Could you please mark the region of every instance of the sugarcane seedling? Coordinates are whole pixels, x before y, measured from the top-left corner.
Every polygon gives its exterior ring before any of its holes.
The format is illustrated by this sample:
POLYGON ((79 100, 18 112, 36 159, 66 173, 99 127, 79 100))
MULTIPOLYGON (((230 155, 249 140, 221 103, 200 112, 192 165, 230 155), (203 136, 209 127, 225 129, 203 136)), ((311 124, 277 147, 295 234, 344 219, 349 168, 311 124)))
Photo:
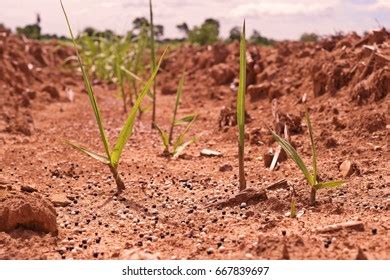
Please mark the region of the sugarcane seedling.
POLYGON ((117 194, 119 194, 126 188, 118 172, 118 167, 121 155, 127 141, 132 134, 136 116, 142 101, 150 89, 160 66, 165 53, 162 55, 157 66, 139 94, 134 105, 131 110, 121 130, 113 149, 111 147, 105 130, 103 125, 103 121, 97 101, 86 71, 85 71, 71 27, 67 14, 63 5, 62 0, 60 2, 72 40, 83 78, 85 87, 88 94, 89 100, 94 113, 100 136, 105 151, 105 155, 94 152, 80 145, 68 142, 67 142, 70 146, 108 166, 116 183, 117 189, 117 194))
POLYGON ((311 146, 312 154, 312 173, 310 173, 308 169, 304 163, 301 156, 299 154, 290 143, 289 141, 280 136, 274 131, 271 130, 272 135, 277 142, 291 159, 294 161, 301 171, 306 179, 311 189, 309 201, 310 205, 314 206, 316 202, 316 194, 318 190, 328 188, 333 188, 338 187, 347 182, 343 180, 328 181, 326 182, 319 182, 318 178, 317 163, 317 153, 315 145, 312 127, 308 111, 306 109, 305 117, 308 129, 311 146))
POLYGON ((239 170, 239 190, 241 191, 245 189, 246 185, 244 165, 244 153, 245 131, 245 104, 246 82, 246 49, 245 26, 245 21, 244 21, 241 35, 240 44, 240 59, 239 82, 239 87, 237 95, 237 122, 239 134, 238 139, 238 148, 239 170))
POLYGON ((185 142, 185 137, 191 127, 197 118, 196 114, 187 115, 177 120, 177 113, 183 91, 184 84, 185 80, 185 74, 183 73, 178 85, 172 119, 169 131, 169 133, 163 130, 157 125, 156 126, 163 143, 164 148, 163 155, 167 156, 171 156, 175 158, 179 157, 184 151, 186 147, 193 143, 196 139, 195 137, 189 138, 191 139, 185 142), (174 128, 183 125, 187 125, 186 126, 173 142, 174 128))

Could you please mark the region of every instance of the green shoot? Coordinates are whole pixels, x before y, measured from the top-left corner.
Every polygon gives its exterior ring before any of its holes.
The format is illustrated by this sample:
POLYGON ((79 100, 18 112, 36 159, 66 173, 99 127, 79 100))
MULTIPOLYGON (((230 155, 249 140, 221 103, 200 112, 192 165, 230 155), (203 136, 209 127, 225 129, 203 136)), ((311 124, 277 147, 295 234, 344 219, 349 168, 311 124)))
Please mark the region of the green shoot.
POLYGON ((125 68, 130 68, 133 61, 133 55, 131 39, 127 37, 120 38, 114 37, 110 39, 83 34, 77 39, 81 46, 80 51, 81 57, 86 69, 98 79, 115 83, 119 90, 119 94, 123 102, 124 113, 127 113, 127 101, 129 95, 130 99, 130 103, 132 106, 132 96, 126 93, 125 86, 127 81, 132 81, 132 77, 129 76, 120 69, 125 68))
POLYGON ((245 26, 245 21, 244 21, 241 35, 240 46, 240 66, 239 83, 239 87, 237 97, 237 121, 239 132, 238 147, 239 169, 239 187, 240 191, 246 189, 246 184, 244 166, 244 151, 245 129, 245 104, 246 82, 246 49, 245 26))
POLYGON ((98 105, 90 82, 86 71, 85 70, 81 58, 79 54, 77 45, 71 28, 70 23, 63 5, 62 0, 60 0, 61 5, 66 21, 72 40, 80 68, 81 69, 85 87, 86 88, 91 105, 94 112, 95 118, 98 125, 99 130, 101 139, 108 159, 111 153, 110 148, 109 142, 104 129, 102 119, 98 105))
MULTIPOLYGON (((153 17, 152 0, 149 0, 150 18, 150 38, 151 56, 151 60, 152 64, 151 71, 154 72, 156 67, 155 48, 155 41, 154 30, 153 17)), ((156 94, 157 96, 156 89, 156 82, 154 82, 153 87, 153 100, 152 119, 152 128, 156 128, 156 94)))
POLYGON ((169 132, 169 134, 161 129, 160 127, 156 125, 156 129, 157 129, 162 140, 164 148, 163 154, 168 156, 172 155, 175 159, 182 154, 186 147, 195 141, 194 137, 187 141, 185 141, 185 137, 195 120, 197 116, 193 114, 184 117, 180 119, 176 119, 177 112, 182 94, 185 79, 185 75, 183 74, 180 80, 177 91, 176 96, 175 106, 173 111, 173 115, 169 132), (185 129, 180 133, 173 143, 172 141, 175 126, 186 125, 185 129))
POLYGON ((273 131, 271 131, 274 138, 287 154, 297 165, 302 172, 308 183, 311 188, 310 205, 315 205, 316 199, 316 193, 319 189, 330 188, 334 188, 340 186, 346 182, 342 180, 331 181, 325 182, 318 182, 317 157, 317 153, 315 145, 312 127, 309 115, 306 110, 305 118, 307 123, 311 145, 312 155, 312 167, 313 173, 311 174, 308 170, 301 157, 291 144, 273 131))
POLYGON ((180 80, 179 85, 177 90, 176 99, 173 115, 171 126, 168 139, 170 144, 172 143, 172 139, 174 127, 175 126, 177 110, 180 102, 180 100, 182 93, 185 79, 185 75, 183 74, 181 79, 180 80))
POLYGON ((123 107, 124 113, 127 113, 127 104, 126 95, 124 87, 124 79, 122 71, 121 66, 122 65, 121 58, 118 54, 119 54, 119 51, 117 51, 117 55, 115 55, 115 71, 117 82, 119 86, 120 91, 123 102, 123 107))
POLYGON ((164 52, 151 76, 144 86, 129 114, 129 115, 119 135, 116 143, 112 151, 103 126, 103 122, 93 89, 83 65, 82 60, 79 54, 77 44, 74 37, 69 20, 62 2, 62 0, 60 0, 61 5, 77 56, 78 61, 82 72, 84 82, 99 130, 101 139, 105 150, 106 156, 90 151, 85 147, 67 142, 69 145, 87 155, 107 165, 112 173, 117 185, 117 194, 124 190, 125 186, 117 170, 120 158, 127 140, 131 136, 137 113, 143 99, 150 89, 156 76, 165 52, 164 52))
MULTIPOLYGON (((144 71, 143 58, 145 54, 145 50, 148 44, 149 37, 148 36, 148 31, 147 26, 143 25, 140 32, 137 37, 136 46, 133 52, 132 51, 133 56, 132 56, 130 68, 132 73, 133 73, 138 77, 142 76, 142 75, 144 71)), ((134 76, 127 73, 130 81, 131 82, 132 90, 135 96, 138 92, 138 87, 137 83, 141 80, 134 77, 134 76)), ((144 111, 145 110, 141 107, 140 109, 139 116, 140 118, 144 111)), ((132 93, 130 96, 130 101, 132 104, 132 93)))
POLYGON ((290 213, 290 217, 292 218, 296 218, 297 216, 296 197, 295 199, 295 197, 296 195, 294 187, 292 187, 291 192, 291 196, 290 213))
POLYGON ((295 197, 292 197, 291 199, 290 212, 290 216, 291 218, 295 218, 297 217, 297 213, 296 202, 295 197))

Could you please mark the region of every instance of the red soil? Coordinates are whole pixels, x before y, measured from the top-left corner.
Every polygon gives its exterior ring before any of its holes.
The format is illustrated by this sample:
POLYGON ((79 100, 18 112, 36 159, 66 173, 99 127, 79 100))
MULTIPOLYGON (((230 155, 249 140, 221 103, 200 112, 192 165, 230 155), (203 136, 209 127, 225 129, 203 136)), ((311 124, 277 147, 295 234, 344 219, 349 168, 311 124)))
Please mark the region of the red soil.
MULTIPOLYGON (((144 114, 126 148, 119 168, 127 188, 120 197, 113 196, 115 184, 106 167, 82 155, 64 144, 65 139, 75 140, 97 150, 102 150, 92 112, 82 86, 81 75, 63 61, 73 54, 71 50, 55 42, 42 43, 21 38, 0 30, 0 230, 0 259, 101 259, 133 258, 242 259, 390 259, 390 234, 389 127, 388 121, 390 80, 390 36, 385 30, 375 31, 362 38, 354 34, 329 38, 317 43, 283 42, 272 48, 249 46, 248 51, 248 76, 246 166, 248 186, 264 196, 250 200, 248 194, 232 200, 238 193, 237 130, 235 126, 235 106, 239 51, 237 43, 205 47, 183 46, 169 53, 158 79, 158 124, 164 128, 168 127, 173 106, 175 89, 184 67, 188 74, 179 115, 196 112, 200 115, 192 131, 200 138, 177 161, 161 156, 162 145, 157 132, 150 130, 150 113, 144 114), (311 153, 307 129, 302 118, 304 110, 303 100, 309 108, 318 149, 320 178, 325 180, 345 178, 349 181, 341 188, 318 191, 316 207, 308 206, 309 188, 292 160, 281 161, 273 172, 264 166, 269 149, 277 147, 266 127, 273 127, 280 132, 287 122, 292 142, 308 164, 311 153), (304 214, 296 219, 287 217, 292 186, 295 190, 298 210, 304 214), (204 147, 222 152, 223 157, 204 157, 199 154, 204 147), (278 123, 273 120, 271 101, 277 99, 278 123), (285 178, 289 184, 271 188, 266 186, 285 178), (340 164, 348 160, 346 169, 339 171, 340 164), (57 217, 51 214, 52 204, 56 207, 57 217), (20 208, 27 213, 17 218, 20 208), (42 218, 40 211, 48 211, 46 218, 42 218)), ((109 137, 113 142, 125 118, 115 91, 101 83, 95 87, 109 137)))

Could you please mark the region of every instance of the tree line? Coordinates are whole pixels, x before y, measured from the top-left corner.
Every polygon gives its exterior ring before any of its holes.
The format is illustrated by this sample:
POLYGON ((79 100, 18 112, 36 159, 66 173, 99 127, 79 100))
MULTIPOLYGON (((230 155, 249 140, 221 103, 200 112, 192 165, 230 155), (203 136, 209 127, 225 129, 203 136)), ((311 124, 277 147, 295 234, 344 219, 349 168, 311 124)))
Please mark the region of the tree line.
MULTIPOLYGON (((212 18, 208 18, 201 24, 190 28, 187 23, 184 22, 175 26, 183 36, 182 38, 175 38, 173 39, 163 38, 164 34, 164 26, 160 24, 155 24, 154 27, 155 38, 160 42, 180 42, 187 41, 193 44, 204 45, 212 44, 219 41, 232 42, 240 39, 240 27, 236 26, 231 29, 227 38, 224 40, 220 38, 220 22, 217 20, 212 18)), ((29 24, 23 27, 17 27, 16 30, 17 34, 26 36, 27 38, 40 40, 49 39, 55 39, 66 40, 66 36, 59 36, 55 34, 42 34, 41 29, 41 19, 39 14, 37 14, 35 24, 29 24)), ((132 28, 125 36, 132 39, 140 35, 143 31, 150 27, 149 21, 144 17, 137 17, 132 22, 132 28)), ((82 32, 83 35, 102 37, 108 39, 123 37, 122 36, 109 29, 103 30, 98 30, 92 27, 86 27, 82 32)), ((252 43, 261 45, 270 46, 274 44, 276 40, 264 36, 257 30, 253 30, 252 34, 249 39, 252 43)), ((299 40, 306 42, 318 41, 318 36, 314 33, 304 33, 299 40)))

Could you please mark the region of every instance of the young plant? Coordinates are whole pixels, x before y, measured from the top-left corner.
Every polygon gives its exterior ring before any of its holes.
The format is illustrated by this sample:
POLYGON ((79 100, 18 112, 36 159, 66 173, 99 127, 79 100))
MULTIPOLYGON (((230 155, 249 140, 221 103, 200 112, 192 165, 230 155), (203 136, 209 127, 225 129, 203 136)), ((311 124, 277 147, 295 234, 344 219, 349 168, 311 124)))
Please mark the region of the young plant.
POLYGON ((241 191, 246 188, 246 184, 244 166, 244 151, 245 129, 245 104, 246 82, 246 49, 245 26, 245 21, 244 21, 241 35, 240 44, 240 64, 239 83, 239 87, 237 95, 237 123, 239 132, 238 145, 239 170, 239 190, 241 191))
POLYGON ((105 155, 101 155, 82 146, 68 142, 69 145, 87 155, 105 164, 109 167, 117 186, 117 192, 118 194, 126 188, 117 170, 122 152, 127 141, 132 134, 135 121, 138 110, 143 99, 150 89, 159 68, 165 52, 163 54, 157 66, 149 79, 144 86, 131 110, 127 119, 118 137, 115 145, 112 150, 109 141, 103 125, 103 121, 100 112, 94 93, 93 89, 89 80, 87 73, 84 68, 81 58, 78 51, 77 44, 73 35, 69 20, 62 2, 62 0, 60 0, 61 5, 75 50, 78 61, 83 77, 84 83, 95 117, 99 129, 100 137, 104 147, 105 155))
MULTIPOLYGON (((129 68, 132 74, 129 74, 127 69, 121 69, 127 72, 128 78, 131 84, 132 89, 132 93, 130 95, 130 101, 131 105, 133 101, 132 95, 136 95, 138 92, 138 87, 137 83, 141 80, 139 77, 143 76, 144 68, 143 60, 146 48, 149 40, 147 26, 143 25, 136 39, 135 45, 136 45, 134 49, 131 53, 131 58, 129 68)), ((140 108, 140 117, 143 110, 144 109, 140 108)))
POLYGON ((186 116, 180 119, 176 119, 177 111, 179 106, 180 100, 183 90, 184 83, 185 79, 185 75, 183 74, 180 80, 177 91, 176 96, 175 106, 173 111, 173 115, 170 128, 169 133, 166 132, 156 125, 156 127, 162 140, 164 146, 164 150, 163 154, 168 156, 171 155, 175 158, 182 154, 185 148, 189 145, 195 141, 195 137, 191 138, 189 141, 185 141, 185 137, 197 116, 194 114, 186 116), (187 125, 185 129, 180 133, 176 139, 172 142, 173 138, 174 128, 180 125, 187 125))
POLYGON ((341 180, 323 182, 319 182, 317 174, 317 153, 314 141, 312 127, 309 115, 306 110, 305 117, 308 128, 311 145, 312 155, 312 173, 310 173, 308 169, 304 163, 301 157, 298 153, 289 142, 277 134, 273 131, 271 131, 274 138, 287 154, 297 165, 302 172, 311 188, 310 205, 315 205, 316 199, 316 192, 321 189, 328 188, 334 188, 339 186, 345 183, 345 181, 341 180))
MULTIPOLYGON (((153 17, 152 0, 149 0, 150 18, 150 38, 151 56, 151 60, 152 64, 151 71, 154 72, 156 67, 155 48, 155 43, 154 28, 153 17)), ((153 95, 152 93, 153 98, 152 121, 152 128, 156 128, 156 81, 154 81, 153 86, 153 95)))

